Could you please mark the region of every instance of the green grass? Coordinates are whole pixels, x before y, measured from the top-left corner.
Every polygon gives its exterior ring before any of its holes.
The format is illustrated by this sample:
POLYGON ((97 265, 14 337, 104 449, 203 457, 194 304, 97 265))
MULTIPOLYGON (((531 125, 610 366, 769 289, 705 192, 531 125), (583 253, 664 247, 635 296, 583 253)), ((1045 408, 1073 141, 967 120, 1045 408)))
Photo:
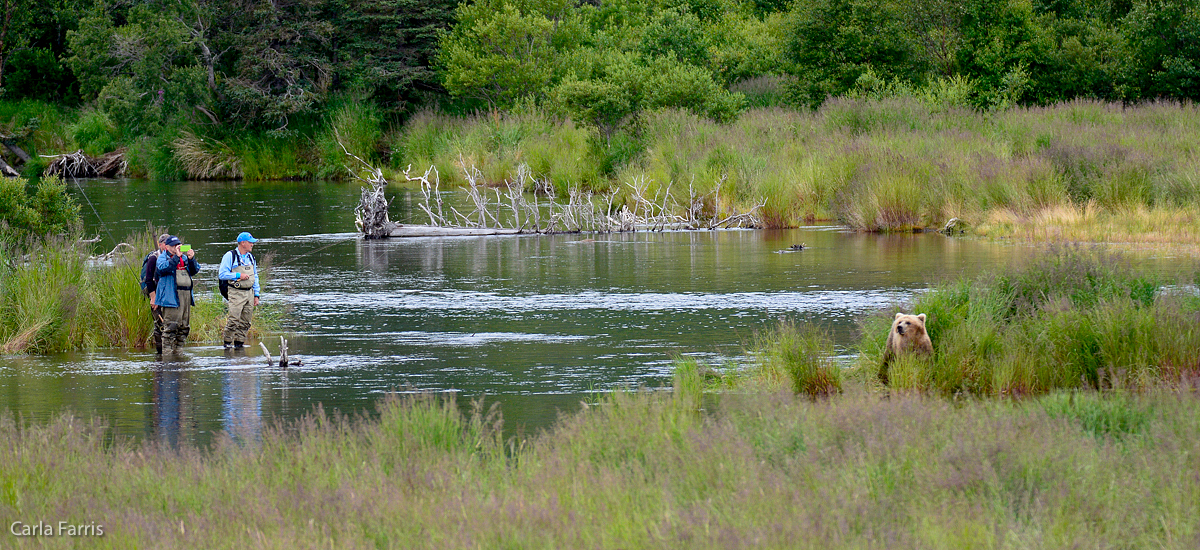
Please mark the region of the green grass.
MULTIPOLYGON (((1191 290, 1196 279, 1195 270, 1160 276, 1145 274, 1127 257, 1102 249, 1071 246, 1054 248, 1025 266, 976 278, 947 282, 917 296, 907 311, 928 314, 927 328, 936 352, 930 361, 915 360, 893 367, 908 373, 892 386, 942 394, 1013 395, 1042 394, 1062 389, 1146 388, 1185 381, 1200 374, 1200 333, 1194 329, 1200 302, 1191 290)), ((877 371, 895 308, 864 319, 857 376, 864 377, 877 371)))
MULTIPOLYGON (((137 250, 108 261, 94 262, 87 259, 91 252, 90 246, 77 244, 74 239, 51 238, 43 242, 35 242, 18 252, 12 247, 5 250, 0 275, 0 353, 49 353, 67 350, 111 347, 145 349, 153 326, 148 310, 149 304, 140 289, 141 261, 152 248, 156 237, 162 230, 148 229, 126 238, 137 250), (28 261, 15 261, 26 254, 28 261)), ((198 293, 192 314, 190 342, 219 343, 228 310, 216 289, 215 274, 202 271, 200 277, 211 279, 211 293, 198 293)), ((257 309, 250 336, 255 339, 280 331, 285 311, 282 305, 266 303, 257 309)))
POLYGON ((62 416, 40 423, 0 416, 0 513, 12 518, 102 524, 104 537, 42 537, 35 542, 48 548, 271 548, 324 547, 347 548, 879 548, 1194 548, 1200 534, 1195 518, 1200 514, 1200 402, 1192 392, 1155 391, 1143 394, 1059 394, 1021 401, 965 400, 897 396, 882 400, 859 392, 816 401, 783 393, 728 394, 702 412, 668 394, 619 392, 602 398, 533 438, 505 441, 499 436, 502 419, 496 410, 464 413, 450 400, 423 395, 383 401, 378 419, 336 417, 321 410, 294 424, 266 430, 259 441, 225 440, 204 451, 113 439, 103 425, 62 416))

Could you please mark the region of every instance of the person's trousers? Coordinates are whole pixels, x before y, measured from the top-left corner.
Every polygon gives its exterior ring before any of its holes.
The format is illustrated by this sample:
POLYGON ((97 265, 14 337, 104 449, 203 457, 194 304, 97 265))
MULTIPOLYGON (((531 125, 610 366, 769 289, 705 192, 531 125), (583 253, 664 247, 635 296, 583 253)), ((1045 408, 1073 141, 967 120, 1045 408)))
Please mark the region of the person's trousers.
POLYGON ((227 323, 223 335, 223 341, 228 342, 245 342, 252 321, 254 309, 254 299, 253 292, 249 290, 238 290, 231 287, 228 292, 228 306, 229 310, 227 323))
POLYGON ((163 341, 163 333, 165 324, 162 309, 151 304, 150 313, 153 323, 153 330, 151 336, 151 340, 154 347, 158 353, 162 353, 163 341))
POLYGON ((180 350, 186 342, 190 329, 191 290, 178 290, 179 307, 172 308, 168 307, 161 308, 164 319, 163 342, 164 350, 174 352, 180 350))

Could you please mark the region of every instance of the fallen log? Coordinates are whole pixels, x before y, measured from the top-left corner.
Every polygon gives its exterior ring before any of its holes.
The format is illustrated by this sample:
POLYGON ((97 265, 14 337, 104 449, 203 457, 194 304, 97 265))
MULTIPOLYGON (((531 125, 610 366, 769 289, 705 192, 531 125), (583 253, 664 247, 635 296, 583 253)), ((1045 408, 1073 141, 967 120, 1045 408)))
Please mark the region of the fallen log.
POLYGON ((0 159, 0 174, 3 174, 3 176, 13 178, 20 177, 21 174, 9 165, 2 159, 0 159))
POLYGON ((454 236, 479 236, 502 235, 514 235, 522 233, 521 229, 503 228, 471 227, 444 227, 429 225, 405 225, 394 226, 386 236, 391 237, 431 237, 454 236))
POLYGON ((2 144, 25 163, 28 163, 32 161, 32 157, 13 142, 10 140, 4 140, 2 144))
POLYGON ((92 159, 92 162, 99 177, 113 178, 123 176, 127 167, 127 162, 124 157, 125 149, 122 148, 92 159))

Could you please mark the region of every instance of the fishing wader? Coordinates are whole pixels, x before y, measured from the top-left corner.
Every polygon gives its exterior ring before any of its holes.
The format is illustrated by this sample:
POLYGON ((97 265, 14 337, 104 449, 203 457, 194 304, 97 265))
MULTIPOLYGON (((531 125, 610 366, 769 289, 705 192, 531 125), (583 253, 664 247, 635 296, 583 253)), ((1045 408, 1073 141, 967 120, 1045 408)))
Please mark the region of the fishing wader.
POLYGON ((175 276, 177 296, 179 307, 175 308, 166 307, 161 308, 164 320, 163 345, 166 351, 173 353, 180 351, 185 343, 190 332, 190 314, 192 299, 192 278, 185 268, 176 270, 175 276))
POLYGON ((150 313, 154 327, 151 338, 157 353, 160 354, 163 352, 163 337, 165 325, 164 313, 164 309, 156 306, 152 303, 150 309, 150 313))
POLYGON ((254 276, 254 269, 252 265, 242 264, 234 267, 232 271, 238 274, 245 273, 249 276, 246 280, 238 279, 229 282, 228 295, 228 306, 229 310, 227 324, 224 330, 223 339, 227 346, 231 341, 234 348, 242 348, 247 338, 247 334, 252 322, 254 307, 254 296, 253 292, 254 276))

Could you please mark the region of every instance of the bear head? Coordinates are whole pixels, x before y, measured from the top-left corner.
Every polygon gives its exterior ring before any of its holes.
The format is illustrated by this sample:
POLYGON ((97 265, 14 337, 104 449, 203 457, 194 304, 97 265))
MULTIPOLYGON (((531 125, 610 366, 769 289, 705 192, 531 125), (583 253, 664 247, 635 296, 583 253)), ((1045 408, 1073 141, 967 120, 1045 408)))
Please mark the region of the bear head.
POLYGON ((897 313, 893 325, 893 330, 897 336, 906 339, 920 338, 926 331, 925 324, 926 318, 926 314, 913 315, 901 313, 897 313))

